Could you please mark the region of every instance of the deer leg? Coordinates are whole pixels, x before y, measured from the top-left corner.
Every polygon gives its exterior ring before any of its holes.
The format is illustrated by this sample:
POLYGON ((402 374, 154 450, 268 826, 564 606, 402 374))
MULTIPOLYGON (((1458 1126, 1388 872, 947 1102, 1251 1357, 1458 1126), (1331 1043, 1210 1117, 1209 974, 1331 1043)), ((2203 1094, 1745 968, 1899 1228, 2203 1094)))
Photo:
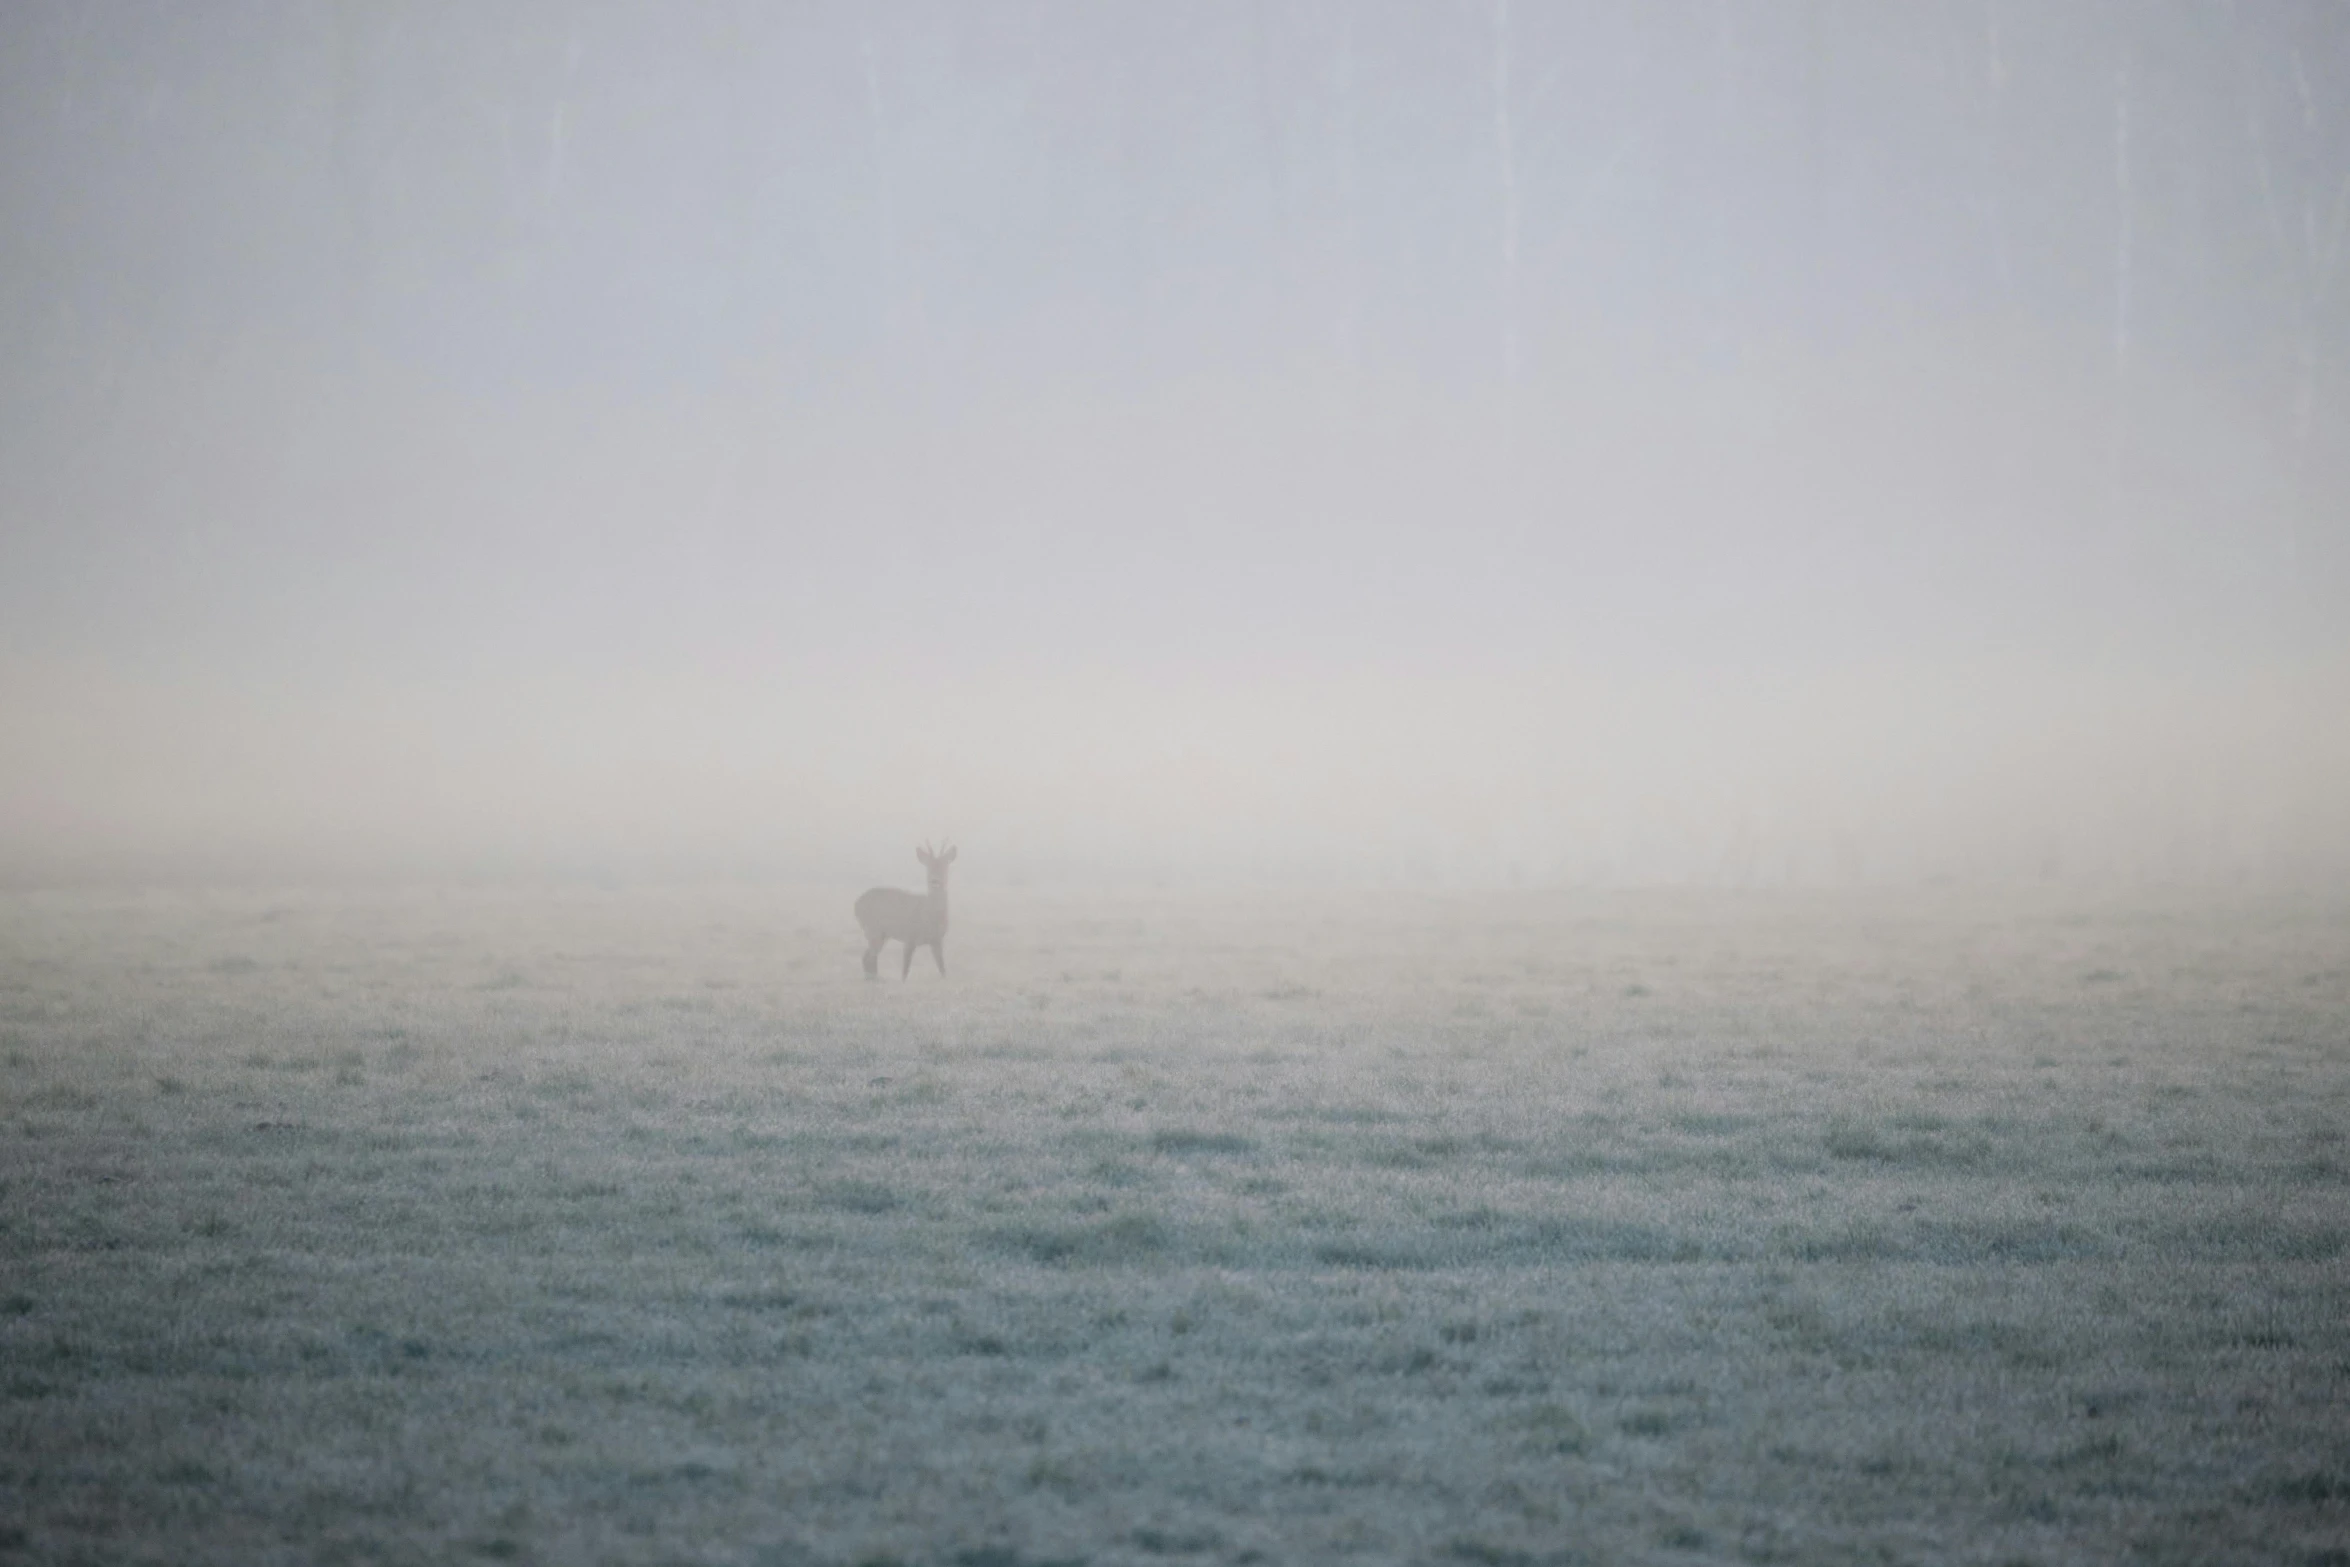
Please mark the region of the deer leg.
POLYGON ((930 943, 939 972, 942 976, 947 972, 943 954, 943 937, 930 943))
POLYGON ((901 970, 901 979, 908 978, 915 951, 919 948, 917 943, 909 939, 903 943, 903 962, 901 970))
POLYGON ((882 937, 875 937, 870 939, 862 959, 864 972, 868 978, 878 978, 878 957, 886 939, 882 937))

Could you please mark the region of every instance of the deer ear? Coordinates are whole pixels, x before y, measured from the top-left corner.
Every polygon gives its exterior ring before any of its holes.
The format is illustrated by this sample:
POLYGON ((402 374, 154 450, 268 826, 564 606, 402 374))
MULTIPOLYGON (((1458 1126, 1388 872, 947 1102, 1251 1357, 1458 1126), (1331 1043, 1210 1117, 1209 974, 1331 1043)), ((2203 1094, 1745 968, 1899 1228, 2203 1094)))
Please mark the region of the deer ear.
POLYGON ((953 846, 949 846, 942 857, 944 861, 951 862, 955 860, 959 853, 959 849, 953 846))
POLYGON ((919 862, 925 865, 930 864, 933 857, 926 847, 917 846, 914 852, 919 862))

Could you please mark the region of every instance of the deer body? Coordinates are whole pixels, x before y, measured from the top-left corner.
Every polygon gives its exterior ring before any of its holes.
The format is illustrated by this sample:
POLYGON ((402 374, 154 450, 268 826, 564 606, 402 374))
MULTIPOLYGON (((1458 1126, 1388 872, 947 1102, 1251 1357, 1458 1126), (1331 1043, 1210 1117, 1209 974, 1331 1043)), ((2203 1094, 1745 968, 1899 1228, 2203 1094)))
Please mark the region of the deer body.
POLYGON ((916 950, 929 945, 942 975, 946 972, 942 947, 948 923, 947 869, 959 852, 951 845, 938 854, 925 845, 915 851, 927 874, 928 892, 920 895, 891 888, 872 888, 857 899, 853 912, 869 943, 862 959, 867 978, 878 977, 878 959, 884 945, 892 939, 903 943, 902 979, 908 976, 916 950))

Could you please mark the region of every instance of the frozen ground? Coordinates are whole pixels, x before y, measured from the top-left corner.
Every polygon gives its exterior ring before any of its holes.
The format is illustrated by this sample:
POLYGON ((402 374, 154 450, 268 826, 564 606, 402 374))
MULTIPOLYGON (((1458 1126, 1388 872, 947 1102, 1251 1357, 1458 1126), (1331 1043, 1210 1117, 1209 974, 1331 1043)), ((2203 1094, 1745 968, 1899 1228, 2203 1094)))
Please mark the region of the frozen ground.
POLYGON ((2244 894, 1561 895, 1197 900, 1011 893, 974 880, 958 891, 950 977, 864 983, 848 903, 856 890, 7 897, 0 907, 0 1557, 57 1562, 613 1561, 998 1567, 1119 1562, 2350 1563, 2350 902, 2244 894))

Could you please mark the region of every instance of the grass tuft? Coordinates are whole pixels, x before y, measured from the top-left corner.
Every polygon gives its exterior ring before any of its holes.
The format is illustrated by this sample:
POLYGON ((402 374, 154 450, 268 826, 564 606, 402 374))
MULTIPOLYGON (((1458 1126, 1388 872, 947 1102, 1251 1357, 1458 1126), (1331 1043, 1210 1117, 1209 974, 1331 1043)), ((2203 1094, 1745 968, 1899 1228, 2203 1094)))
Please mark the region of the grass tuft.
POLYGON ((1153 1133, 1149 1143, 1155 1153, 1173 1156, 1212 1155, 1239 1155, 1255 1152, 1257 1145, 1253 1139, 1236 1134, 1184 1129, 1167 1129, 1153 1133))
POLYGON ((2288 1505, 2321 1506, 2337 1502, 2350 1502, 2350 1477, 2333 1471, 2313 1470, 2269 1480, 2260 1490, 2269 1501, 2288 1505))
POLYGON ((1175 1228, 1154 1214, 1129 1213, 1086 1224, 1054 1226, 1030 1225, 1005 1227, 992 1232, 996 1247, 1042 1265, 1060 1267, 1099 1266, 1128 1266, 1164 1260, 1175 1247, 1177 1238, 1175 1228))
POLYGON ((1581 1419, 1568 1407, 1555 1403, 1544 1403, 1524 1412, 1518 1422, 1526 1434, 1527 1443, 1537 1452, 1561 1455, 1579 1455, 1588 1451, 1591 1444, 1590 1434, 1581 1419))

